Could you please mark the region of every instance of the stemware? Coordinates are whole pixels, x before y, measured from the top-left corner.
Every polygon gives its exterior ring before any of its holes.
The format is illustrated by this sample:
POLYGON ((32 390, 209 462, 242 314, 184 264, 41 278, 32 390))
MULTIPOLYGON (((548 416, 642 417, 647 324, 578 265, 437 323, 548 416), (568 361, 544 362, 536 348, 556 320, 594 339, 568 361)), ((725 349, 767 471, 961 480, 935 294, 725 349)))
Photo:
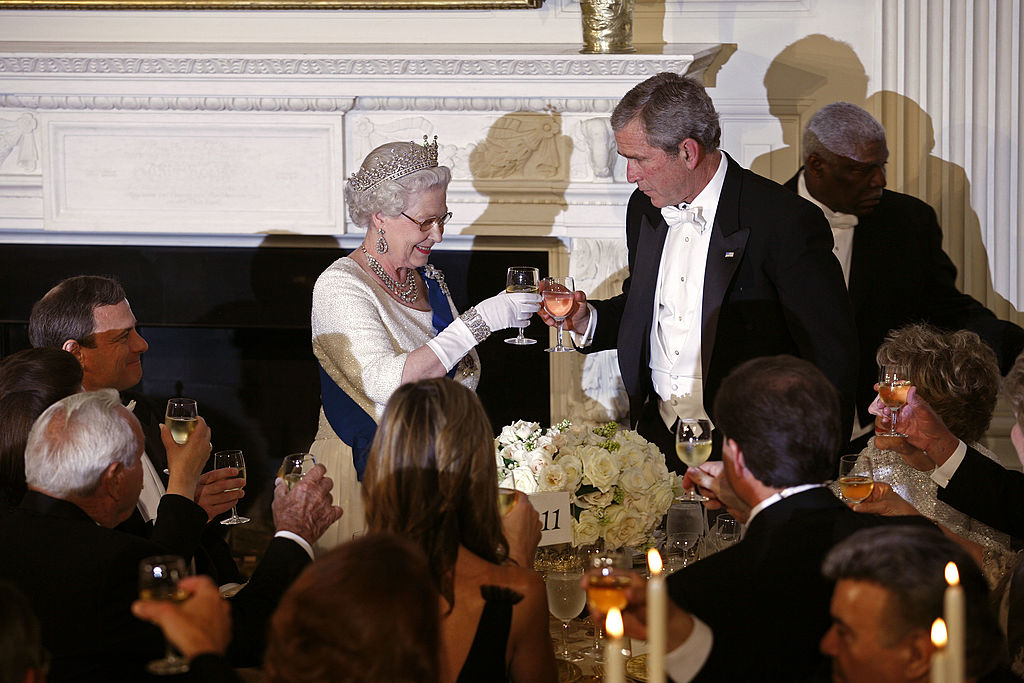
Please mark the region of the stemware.
POLYGON ((700 534, 696 532, 676 532, 668 535, 664 549, 664 571, 666 575, 674 572, 699 560, 698 549, 700 534))
MULTIPOLYGON (((245 479, 245 475, 246 469, 243 454, 241 450, 225 450, 214 453, 214 469, 220 469, 232 467, 238 469, 238 478, 245 479)), ((231 511, 231 516, 219 522, 225 525, 234 525, 250 522, 249 518, 237 514, 237 505, 233 505, 231 511)), ((239 490, 237 489, 226 489, 228 490, 239 490)))
POLYGON ((278 472, 278 476, 286 482, 289 490, 296 484, 317 464, 314 455, 307 453, 293 453, 285 457, 278 472))
POLYGON ((506 515, 514 506, 516 502, 516 490, 511 488, 502 488, 504 487, 498 489, 498 502, 499 512, 502 517, 506 515))
POLYGON ((556 336, 556 345, 545 350, 549 352, 575 352, 574 348, 564 346, 562 342, 563 322, 571 310, 574 302, 574 282, 573 277, 566 276, 562 277, 545 277, 542 294, 544 309, 557 321, 556 336))
POLYGON ((627 590, 632 584, 632 577, 628 570, 632 568, 632 553, 622 550, 595 549, 587 555, 587 600, 591 610, 591 618, 594 628, 594 645, 582 650, 581 654, 595 661, 604 661, 604 648, 602 644, 604 616, 613 606, 621 610, 628 604, 627 590))
POLYGON ((873 472, 873 465, 871 456, 852 454, 841 456, 838 482, 841 495, 844 501, 848 503, 859 503, 866 499, 872 492, 874 483, 873 472))
MULTIPOLYGON (((532 267, 514 266, 507 269, 506 293, 538 293, 539 277, 539 269, 532 267)), ((505 339, 506 344, 523 345, 536 344, 537 340, 525 337, 524 330, 529 324, 528 320, 522 327, 518 327, 518 334, 514 337, 505 339)))
POLYGON ((582 561, 566 571, 548 571, 544 577, 550 613, 562 623, 560 647, 556 658, 568 661, 579 661, 583 659, 582 654, 570 652, 567 637, 570 621, 581 613, 587 602, 587 594, 581 586, 583 576, 582 561))
MULTIPOLYGON (((144 600, 161 600, 182 602, 190 596, 179 588, 178 582, 187 575, 187 565, 182 557, 172 555, 146 557, 139 564, 139 597, 144 600)), ((170 675, 183 673, 189 670, 188 660, 179 656, 168 642, 165 647, 165 657, 148 663, 146 668, 149 672, 159 675, 170 675)))
MULTIPOLYGON (((705 418, 680 418, 676 423, 676 454, 680 461, 688 467, 698 467, 709 459, 713 449, 711 421, 705 418)), ((693 490, 687 492, 683 497, 691 500, 699 500, 704 501, 708 500, 693 490)))
POLYGON ((190 398, 170 398, 167 403, 165 418, 165 424, 169 431, 173 440, 180 445, 185 444, 196 428, 198 415, 197 402, 190 398))
POLYGON ((883 436, 898 437, 907 436, 897 430, 897 421, 900 410, 906 403, 911 382, 904 368, 898 365, 886 364, 880 368, 878 393, 881 400, 892 412, 892 418, 889 432, 883 436))

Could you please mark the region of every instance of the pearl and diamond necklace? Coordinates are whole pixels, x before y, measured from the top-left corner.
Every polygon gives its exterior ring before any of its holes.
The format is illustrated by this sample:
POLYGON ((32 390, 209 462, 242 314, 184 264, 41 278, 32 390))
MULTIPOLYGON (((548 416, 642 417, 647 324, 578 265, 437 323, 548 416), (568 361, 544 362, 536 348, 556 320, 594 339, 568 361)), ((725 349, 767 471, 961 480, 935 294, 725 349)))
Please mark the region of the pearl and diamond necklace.
POLYGON ((378 277, 389 291, 406 303, 411 304, 415 303, 419 296, 418 286, 415 277, 414 268, 408 268, 405 282, 400 284, 388 274, 377 260, 371 256, 364 246, 360 245, 361 250, 365 257, 370 268, 378 277))

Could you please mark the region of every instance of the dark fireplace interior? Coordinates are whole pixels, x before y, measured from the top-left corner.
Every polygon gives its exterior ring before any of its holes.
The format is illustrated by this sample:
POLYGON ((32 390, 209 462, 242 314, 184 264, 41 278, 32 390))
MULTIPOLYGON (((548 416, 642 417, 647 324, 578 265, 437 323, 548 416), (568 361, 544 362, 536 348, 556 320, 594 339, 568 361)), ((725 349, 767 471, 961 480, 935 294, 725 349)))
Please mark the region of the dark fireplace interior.
MULTIPOLYGON (((183 395, 197 399, 201 412, 212 428, 214 449, 243 448, 250 471, 250 502, 267 483, 283 455, 307 449, 315 435, 320 404, 317 365, 310 349, 310 296, 317 276, 332 262, 348 252, 337 248, 272 246, 269 238, 260 247, 242 248, 34 245, 0 246, 0 284, 5 294, 0 301, 0 352, 4 355, 28 347, 27 320, 32 304, 60 279, 79 274, 112 274, 122 282, 149 348, 143 359, 145 378, 136 389, 159 406, 170 396, 183 395)), ((478 392, 496 430, 518 418, 549 424, 548 330, 536 317, 526 333, 542 342, 525 348, 502 343, 507 333, 495 333, 479 347, 483 368, 478 392)), ((508 265, 533 265, 547 273, 546 251, 435 251, 431 261, 443 270, 459 311, 502 290, 508 265)))

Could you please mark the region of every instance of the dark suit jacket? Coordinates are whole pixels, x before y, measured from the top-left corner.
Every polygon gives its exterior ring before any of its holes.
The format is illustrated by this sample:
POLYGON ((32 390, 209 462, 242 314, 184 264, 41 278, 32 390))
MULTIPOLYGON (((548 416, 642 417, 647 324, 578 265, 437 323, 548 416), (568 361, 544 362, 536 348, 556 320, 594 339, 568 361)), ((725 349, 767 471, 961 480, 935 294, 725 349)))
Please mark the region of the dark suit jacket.
MULTIPOLYGON (((968 329, 974 331, 996 351, 1004 375, 1024 347, 1024 330, 1010 322, 1002 321, 975 299, 958 291, 955 282, 957 270, 942 248, 942 235, 935 212, 928 204, 911 196, 885 190, 879 203, 871 213, 860 219, 854 231, 850 269, 849 292, 856 324, 860 351, 859 373, 857 383, 857 409, 862 424, 872 423, 874 418, 866 410, 875 396, 873 386, 877 381, 876 351, 889 331, 914 322, 927 322, 947 330, 968 329), (898 267, 887 267, 886 255, 898 257, 898 267)), ((788 181, 785 187, 796 193, 799 174, 788 181)))
POLYGON ((829 606, 833 586, 821 575, 822 560, 833 545, 860 529, 873 525, 907 523, 932 525, 921 517, 883 517, 852 512, 826 488, 817 488, 792 495, 764 509, 754 518, 741 542, 668 577, 669 594, 673 601, 708 624, 714 632, 714 644, 709 658, 696 680, 709 681, 806 681, 826 663, 817 646, 830 624, 829 606))
MULTIPOLYGON (((138 595, 138 563, 144 557, 176 551, 152 540, 95 525, 85 512, 73 504, 29 490, 18 509, 0 514, 0 576, 17 585, 27 595, 41 624, 44 645, 54 656, 49 681, 145 681, 144 664, 163 655, 163 638, 158 629, 136 619, 130 612, 130 604, 138 595)), ((234 632, 229 655, 237 666, 258 664, 265 645, 267 623, 284 590, 310 561, 304 550, 289 540, 275 538, 249 583, 231 600, 234 632)), ((181 496, 165 495, 161 500, 157 518, 189 519, 199 506, 181 496)), ((197 544, 204 524, 191 525, 192 540, 197 544)), ((189 532, 184 524, 181 533, 189 532)))
POLYGON ((968 446, 966 456, 946 487, 939 487, 937 494, 939 499, 962 512, 999 530, 1019 538, 1024 538, 1024 476, 1021 472, 1007 469, 968 446))
MULTIPOLYGON (((705 408, 710 416, 720 381, 735 367, 750 358, 788 353, 815 363, 840 391, 845 435, 852 424, 854 383, 856 376, 856 336, 841 270, 832 252, 833 242, 827 222, 818 208, 782 189, 779 185, 745 169, 729 158, 707 257, 702 306, 701 353, 705 408)), ((626 220, 629 275, 623 284, 623 292, 612 299, 592 302, 599 315, 592 350, 617 348, 619 367, 630 401, 631 420, 635 426, 646 400, 654 398, 650 374, 650 338, 659 265, 668 227, 647 196, 637 189, 629 200, 626 220)))

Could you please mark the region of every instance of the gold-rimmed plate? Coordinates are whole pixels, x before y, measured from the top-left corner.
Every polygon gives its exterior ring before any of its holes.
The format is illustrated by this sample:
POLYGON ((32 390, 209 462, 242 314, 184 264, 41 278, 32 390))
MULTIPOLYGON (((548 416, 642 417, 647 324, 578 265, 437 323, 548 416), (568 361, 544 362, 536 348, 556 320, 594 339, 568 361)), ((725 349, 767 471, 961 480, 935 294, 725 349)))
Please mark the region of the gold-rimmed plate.
POLYGON ((582 675, 582 670, 574 663, 558 659, 556 662, 559 683, 577 683, 580 679, 582 675))

